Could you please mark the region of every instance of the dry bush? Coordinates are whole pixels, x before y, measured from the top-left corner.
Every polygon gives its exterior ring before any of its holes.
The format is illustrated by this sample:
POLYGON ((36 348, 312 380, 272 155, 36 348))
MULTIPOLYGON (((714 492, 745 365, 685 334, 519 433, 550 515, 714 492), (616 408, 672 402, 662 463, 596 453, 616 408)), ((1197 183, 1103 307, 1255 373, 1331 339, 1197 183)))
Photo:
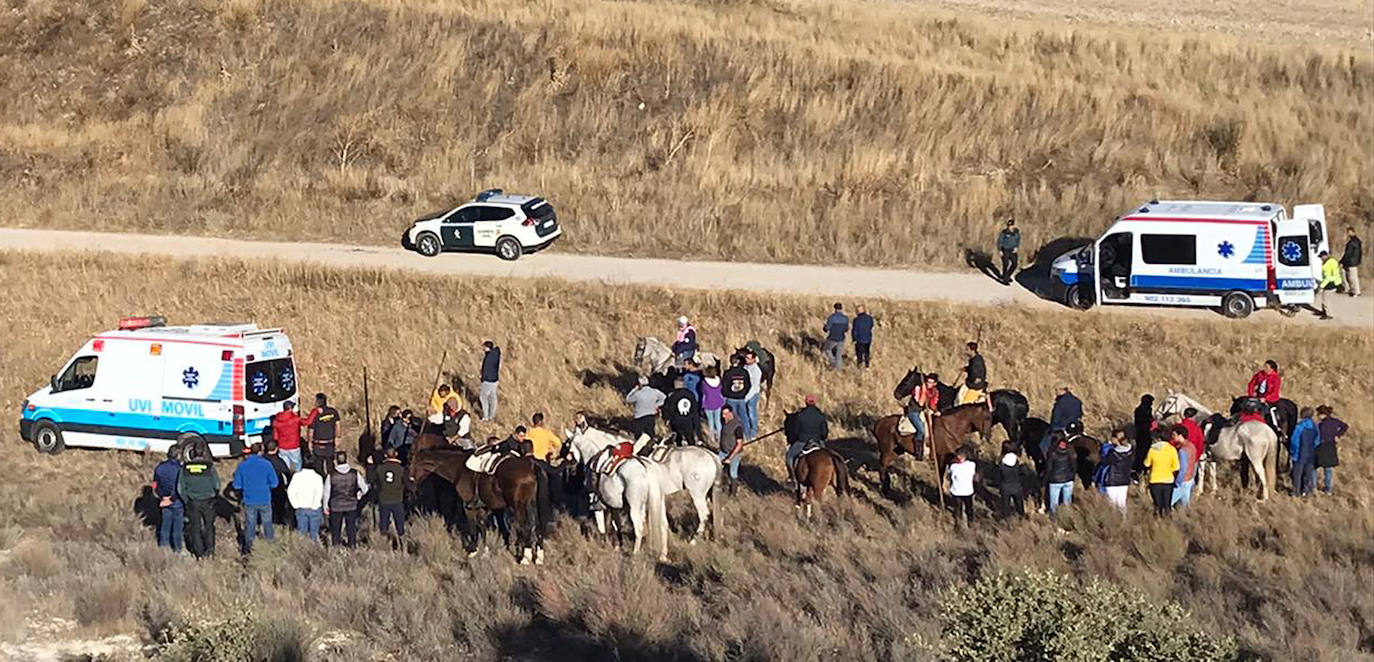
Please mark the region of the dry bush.
POLYGON ((1210 2, 1072 10, 1076 24, 1005 20, 1006 3, 948 0, 958 15, 908 3, 575 1, 552 4, 490 0, 412 4, 376 0, 213 3, 196 0, 108 3, 56 0, 25 4, 1 17, 0 172, 13 184, 0 192, 11 222, 29 225, 392 244, 408 220, 492 186, 547 195, 560 209, 569 232, 562 247, 582 252, 783 261, 955 267, 967 246, 986 246, 1005 216, 1020 216, 1028 251, 1060 237, 1096 233, 1118 212, 1154 196, 1326 202, 1334 224, 1368 225, 1372 215, 1369 92, 1374 76, 1363 19, 1349 3, 1260 3, 1202 22, 1195 15, 1218 12, 1210 2), (1225 27, 1239 36, 1181 33, 1173 23, 1225 27), (1236 17, 1265 18, 1266 39, 1236 17), (1169 22, 1168 31, 1137 27, 1169 22))
POLYGON ((121 620, 126 616, 132 600, 132 587, 124 580, 115 579, 96 583, 74 596, 75 615, 78 622, 83 625, 103 624, 121 620))
POLYGON ((814 522, 801 520, 783 490, 782 444, 771 439, 749 448, 743 466, 747 488, 721 503, 726 524, 715 540, 690 547, 675 537, 668 565, 628 558, 560 516, 544 567, 520 567, 489 537, 486 552, 471 560, 437 519, 412 521, 411 554, 374 542, 350 552, 322 549, 288 534, 244 562, 233 555, 232 526, 220 521, 219 556, 200 562, 167 554, 129 509, 159 458, 73 449, 51 458, 20 444, 13 429, 0 429, 0 445, 10 449, 0 471, 0 532, 23 529, 23 539, 0 556, 0 592, 30 612, 71 619, 80 593, 107 581, 125 583, 136 597, 123 617, 91 627, 145 631, 152 640, 190 620, 220 623, 245 606, 271 623, 288 613, 286 643, 301 642, 327 659, 890 659, 932 658, 941 651, 940 594, 999 572, 1054 571, 1084 585, 1095 577, 1156 604, 1181 604, 1201 629, 1233 637, 1242 652, 1268 658, 1349 659, 1368 654, 1374 611, 1363 588, 1374 581, 1371 445, 1374 340, 1358 330, 1274 324, 1272 320, 1177 320, 1116 314, 865 301, 880 319, 873 369, 830 373, 807 339, 828 311, 830 300, 530 281, 508 282, 237 262, 0 253, 0 299, 11 324, 0 371, 0 409, 12 410, 88 336, 127 314, 162 313, 175 323, 240 319, 285 326, 294 341, 303 392, 327 391, 344 416, 344 436, 353 439, 362 426, 361 366, 368 365, 372 404, 421 405, 442 350, 450 350, 450 370, 471 381, 480 362, 480 341, 493 336, 506 350, 499 421, 478 428, 480 435, 504 433, 539 409, 561 428, 578 408, 608 415, 625 414, 619 391, 636 335, 667 333, 682 311, 697 318, 704 347, 717 350, 756 337, 777 350, 782 375, 765 430, 810 391, 831 415, 838 444, 856 466, 853 499, 821 508, 814 522), (899 460, 895 499, 877 494, 866 428, 874 416, 897 410, 890 388, 912 363, 952 374, 959 346, 981 329, 994 384, 1021 388, 1043 417, 1056 384, 1068 379, 1085 401, 1090 433, 1126 418, 1142 391, 1179 387, 1205 402, 1220 403, 1240 388, 1259 360, 1273 356, 1285 367, 1285 391, 1301 403, 1330 402, 1354 429, 1343 445, 1336 497, 1296 500, 1281 493, 1262 505, 1232 484, 1166 521, 1155 522, 1143 493, 1132 494, 1132 513, 1124 520, 1092 492, 1078 494, 1059 531, 1043 518, 996 524, 981 500, 972 531, 959 532, 933 502, 929 467, 899 460))

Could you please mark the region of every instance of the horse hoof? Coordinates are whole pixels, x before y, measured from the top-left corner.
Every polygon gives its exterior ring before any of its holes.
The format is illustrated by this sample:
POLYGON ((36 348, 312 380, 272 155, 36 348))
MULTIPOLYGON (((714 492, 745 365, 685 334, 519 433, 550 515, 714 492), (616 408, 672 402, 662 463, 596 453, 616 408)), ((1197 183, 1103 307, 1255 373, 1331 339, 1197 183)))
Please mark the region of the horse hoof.
POLYGON ((536 552, 534 564, 539 565, 544 565, 544 549, 540 549, 536 552))
POLYGON ((470 558, 474 558, 479 554, 479 550, 474 550, 467 553, 467 557, 470 558))
POLYGON ((697 538, 694 537, 689 540, 689 546, 695 546, 697 543, 697 538))

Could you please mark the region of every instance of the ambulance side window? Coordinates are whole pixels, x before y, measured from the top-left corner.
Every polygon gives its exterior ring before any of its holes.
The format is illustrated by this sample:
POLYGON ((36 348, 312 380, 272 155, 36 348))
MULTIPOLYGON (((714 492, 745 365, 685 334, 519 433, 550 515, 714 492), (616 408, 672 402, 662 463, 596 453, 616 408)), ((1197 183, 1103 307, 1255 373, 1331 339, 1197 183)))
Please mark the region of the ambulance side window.
POLYGON ((76 359, 62 374, 56 381, 56 387, 54 392, 61 392, 89 388, 94 384, 98 359, 98 356, 84 356, 76 359))
POLYGON ((1142 234, 1140 238, 1142 259, 1146 264, 1157 265, 1197 265, 1197 240, 1196 235, 1186 234, 1142 234))

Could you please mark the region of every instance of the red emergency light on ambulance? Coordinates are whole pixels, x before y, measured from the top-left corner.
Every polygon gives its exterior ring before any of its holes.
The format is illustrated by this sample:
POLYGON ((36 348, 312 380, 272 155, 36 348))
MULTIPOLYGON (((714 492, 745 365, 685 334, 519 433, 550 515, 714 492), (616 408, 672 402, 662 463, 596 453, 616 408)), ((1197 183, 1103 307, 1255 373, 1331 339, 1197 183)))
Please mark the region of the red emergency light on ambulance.
POLYGON ((290 341, 282 329, 261 329, 253 324, 220 324, 166 326, 164 317, 121 318, 117 329, 100 333, 88 340, 43 387, 24 400, 19 426, 21 437, 46 453, 59 453, 65 446, 159 451, 204 440, 216 456, 238 455, 249 445, 261 440, 264 429, 285 401, 296 397, 297 385, 290 341))

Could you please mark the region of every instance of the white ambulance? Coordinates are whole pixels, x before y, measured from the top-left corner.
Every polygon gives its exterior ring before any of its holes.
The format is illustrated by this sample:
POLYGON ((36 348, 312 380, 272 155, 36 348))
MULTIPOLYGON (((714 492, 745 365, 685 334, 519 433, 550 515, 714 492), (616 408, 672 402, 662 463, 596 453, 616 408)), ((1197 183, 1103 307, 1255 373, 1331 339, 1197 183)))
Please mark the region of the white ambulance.
POLYGON ((1290 315, 1300 304, 1313 304, 1321 267, 1319 252, 1329 250, 1324 208, 1318 204, 1296 205, 1290 217, 1282 206, 1274 203, 1152 200, 1119 216, 1103 236, 1087 246, 1061 255, 1052 262, 1051 274, 1063 287, 1065 304, 1084 309, 1095 304, 1157 305, 1219 308, 1227 317, 1244 318, 1257 307, 1274 307, 1290 315))
POLYGON ((281 329, 260 329, 254 324, 217 324, 168 327, 162 317, 122 318, 118 329, 98 334, 87 341, 49 382, 22 402, 20 436, 45 453, 59 453, 65 446, 166 452, 171 446, 205 441, 215 456, 238 455, 249 444, 259 441, 273 414, 282 410, 284 401, 296 399, 297 385, 290 341, 281 329))

